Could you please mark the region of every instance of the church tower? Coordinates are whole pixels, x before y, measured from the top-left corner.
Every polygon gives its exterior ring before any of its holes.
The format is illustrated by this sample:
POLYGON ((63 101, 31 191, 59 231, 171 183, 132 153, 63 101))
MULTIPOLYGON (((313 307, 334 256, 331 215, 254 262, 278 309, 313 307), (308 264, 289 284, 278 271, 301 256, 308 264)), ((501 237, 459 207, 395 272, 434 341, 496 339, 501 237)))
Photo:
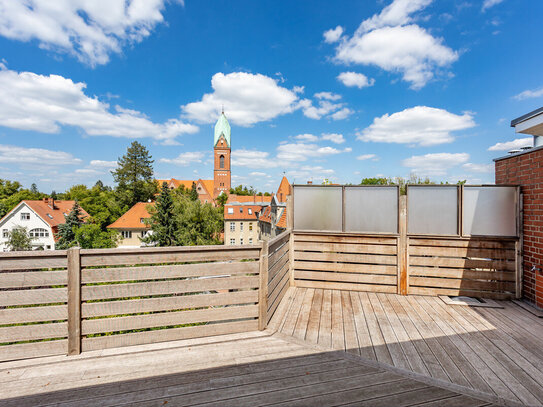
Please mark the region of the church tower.
POLYGON ((228 194, 231 187, 231 131, 230 126, 223 111, 215 126, 214 133, 214 185, 213 198, 218 197, 222 191, 223 192, 228 194))

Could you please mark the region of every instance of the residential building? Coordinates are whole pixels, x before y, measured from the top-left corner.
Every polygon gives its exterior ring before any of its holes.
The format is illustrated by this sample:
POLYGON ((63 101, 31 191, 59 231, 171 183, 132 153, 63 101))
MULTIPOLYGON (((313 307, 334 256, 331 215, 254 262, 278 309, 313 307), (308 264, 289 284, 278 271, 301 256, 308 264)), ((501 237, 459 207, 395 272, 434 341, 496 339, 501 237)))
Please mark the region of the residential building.
POLYGON ((150 232, 150 227, 145 222, 145 220, 151 217, 147 209, 148 205, 154 205, 154 203, 141 202, 137 203, 118 219, 106 228, 116 230, 121 234, 122 240, 119 242, 118 247, 135 248, 146 246, 141 240, 143 238, 150 232))
POLYGON ((201 179, 195 180, 180 180, 172 178, 168 180, 156 180, 159 185, 159 189, 165 181, 169 188, 173 190, 181 187, 182 185, 186 190, 191 190, 193 184, 195 184, 199 199, 202 204, 209 203, 214 204, 213 190, 214 180, 205 180, 201 179))
POLYGON ((287 179, 284 175, 277 191, 277 192, 273 197, 269 206, 265 208, 259 217, 259 240, 268 240, 278 235, 287 229, 287 198, 291 193, 291 186, 287 179))
MULTIPOLYGON (((57 240, 58 226, 65 223, 65 216, 69 214, 76 201, 59 200, 55 200, 51 198, 45 198, 42 200, 26 200, 22 201, 13 209, 0 220, 0 251, 8 251, 7 247, 8 235, 15 227, 20 226, 25 227, 32 238, 32 246, 33 250, 54 250, 57 240)), ((81 209, 81 219, 83 220, 89 217, 87 212, 81 209)))
POLYGON ((258 242, 258 213, 262 210, 262 205, 241 204, 226 204, 224 210, 224 239, 225 245, 237 245, 252 244, 258 242))

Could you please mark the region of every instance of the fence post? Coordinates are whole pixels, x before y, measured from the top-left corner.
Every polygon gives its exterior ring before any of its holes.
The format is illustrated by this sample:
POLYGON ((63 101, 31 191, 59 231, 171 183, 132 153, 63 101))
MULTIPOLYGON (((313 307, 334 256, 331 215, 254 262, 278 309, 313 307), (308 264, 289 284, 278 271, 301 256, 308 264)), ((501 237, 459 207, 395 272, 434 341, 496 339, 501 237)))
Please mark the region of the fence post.
POLYGON ((268 281, 268 241, 263 241, 262 244, 261 253, 259 261, 260 262, 259 279, 259 330, 264 330, 267 325, 267 313, 268 281))
POLYGON ((80 247, 74 247, 67 250, 67 284, 68 298, 67 302, 68 312, 68 355, 75 355, 81 353, 81 272, 80 251, 80 247))
POLYGON ((398 294, 404 295, 408 295, 408 251, 407 228, 407 195, 401 195, 399 201, 399 233, 397 258, 398 264, 398 294))

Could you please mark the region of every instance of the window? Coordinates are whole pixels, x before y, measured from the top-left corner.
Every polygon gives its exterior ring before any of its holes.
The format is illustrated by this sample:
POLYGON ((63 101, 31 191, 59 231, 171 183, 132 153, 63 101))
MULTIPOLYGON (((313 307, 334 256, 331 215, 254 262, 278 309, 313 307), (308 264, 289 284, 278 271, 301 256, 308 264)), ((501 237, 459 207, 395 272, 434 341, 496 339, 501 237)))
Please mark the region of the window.
POLYGON ((241 213, 243 213, 243 209, 241 206, 239 209, 240 214, 241 213))
POLYGON ((48 230, 41 228, 37 228, 30 230, 29 235, 29 236, 35 238, 44 237, 48 237, 49 235, 49 234, 48 230))
POLYGON ((243 238, 240 238, 240 245, 243 245, 243 238))
POLYGON ((234 208, 230 207, 228 209, 228 214, 234 214, 234 208))
POLYGON ((251 223, 253 222, 249 223, 249 231, 252 231, 253 229, 253 223, 251 223))
POLYGON ((9 234, 8 229, 3 229, 2 232, 2 237, 4 238, 8 238, 9 234))
POLYGON ((230 231, 233 232, 235 231, 235 222, 230 222, 230 231))
POLYGON ((140 223, 143 224, 145 223, 145 218, 140 218, 140 223))
POLYGON ((224 168, 225 160, 224 155, 221 155, 219 159, 220 163, 220 168, 224 168))
POLYGON ((141 236, 142 238, 146 236, 148 232, 148 231, 145 230, 141 232, 141 236))
POLYGON ((46 245, 46 249, 49 250, 51 249, 51 246, 50 245, 46 245))
POLYGON ((240 230, 242 233, 243 229, 243 222, 240 222, 240 230))
POLYGON ((30 213, 21 213, 21 220, 30 220, 30 213))
POLYGON ((132 232, 130 231, 121 231, 121 234, 124 239, 128 239, 132 237, 132 232))
POLYGON ((236 239, 232 238, 230 240, 230 245, 235 245, 235 240, 236 239))
POLYGON ((251 215, 253 214, 251 213, 253 213, 251 208, 248 208, 248 214, 251 215))
POLYGON ((249 238, 249 244, 253 244, 253 238, 249 238))

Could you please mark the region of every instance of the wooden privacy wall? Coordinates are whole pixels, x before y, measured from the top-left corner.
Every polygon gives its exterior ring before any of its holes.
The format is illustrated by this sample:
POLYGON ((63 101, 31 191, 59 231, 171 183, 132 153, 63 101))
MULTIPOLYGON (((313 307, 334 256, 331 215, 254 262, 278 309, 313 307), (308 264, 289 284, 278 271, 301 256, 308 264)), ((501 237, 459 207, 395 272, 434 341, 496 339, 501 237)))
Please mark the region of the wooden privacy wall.
POLYGON ((267 294, 267 323, 271 320, 279 304, 283 298, 290 285, 290 240, 291 232, 287 230, 268 243, 268 257, 267 262, 268 272, 267 283, 268 281, 267 294))
POLYGON ((236 247, 212 246, 161 248, 144 249, 138 252, 127 250, 81 250, 81 345, 83 351, 147 343, 224 334, 255 330, 258 328, 259 246, 236 247))
POLYGON ((3 253, 0 262, 0 361, 51 355, 67 354, 68 342, 67 320, 68 316, 67 303, 67 262, 66 251, 55 252, 3 253))
POLYGON ((476 297, 500 299, 510 299, 516 297, 517 243, 515 239, 497 238, 432 238, 410 237, 408 251, 409 265, 408 290, 409 294, 434 295, 462 295, 476 297))
POLYGON ((393 293, 397 293, 398 277, 398 236, 357 235, 309 232, 295 232, 293 236, 294 262, 293 261, 294 280, 296 287, 316 288, 393 293))

